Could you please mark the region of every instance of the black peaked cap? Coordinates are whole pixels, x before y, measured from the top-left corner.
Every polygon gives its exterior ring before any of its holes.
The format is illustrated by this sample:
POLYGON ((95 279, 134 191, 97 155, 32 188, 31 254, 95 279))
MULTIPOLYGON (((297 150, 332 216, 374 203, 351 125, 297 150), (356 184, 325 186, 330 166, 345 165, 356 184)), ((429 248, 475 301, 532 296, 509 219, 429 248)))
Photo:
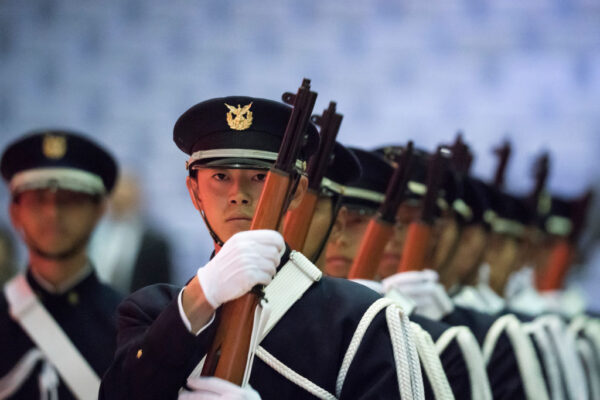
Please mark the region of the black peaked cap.
MULTIPOLYGON (((185 153, 189 155, 199 151, 233 149, 257 150, 278 153, 291 113, 292 108, 286 104, 266 99, 241 96, 232 96, 206 100, 193 106, 181 115, 175 124, 173 132, 173 139, 176 145, 185 153)), ((307 160, 314 152, 318 146, 319 139, 316 127, 309 121, 306 140, 300 155, 300 160, 307 160)), ((260 158, 249 154, 238 158, 260 158)), ((192 162, 201 164, 205 159, 192 162)))
POLYGON ((325 177, 338 184, 345 185, 360 178, 361 172, 361 166, 359 160, 355 154, 339 142, 336 142, 334 146, 333 155, 333 159, 325 172, 325 177))
POLYGON ((12 143, 5 149, 0 162, 0 170, 5 181, 10 182, 14 175, 23 171, 42 168, 68 168, 80 170, 96 175, 101 178, 107 193, 111 191, 115 184, 118 168, 115 160, 110 153, 98 144, 84 135, 73 131, 50 129, 31 132, 12 143))

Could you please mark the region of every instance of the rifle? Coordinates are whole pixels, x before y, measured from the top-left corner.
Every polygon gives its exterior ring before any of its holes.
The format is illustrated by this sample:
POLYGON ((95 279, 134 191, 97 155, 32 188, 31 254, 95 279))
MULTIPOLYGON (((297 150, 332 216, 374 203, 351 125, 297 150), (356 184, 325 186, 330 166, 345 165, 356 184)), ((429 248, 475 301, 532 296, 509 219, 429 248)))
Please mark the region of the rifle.
POLYGON ((508 162, 512 151, 510 143, 506 139, 502 145, 503 146, 498 147, 493 150, 494 153, 499 159, 497 168, 495 173, 494 182, 493 186, 499 190, 504 187, 505 178, 505 174, 508 162))
POLYGON ((395 169, 386 189, 385 199, 378 210, 375 216, 371 219, 364 235, 357 255, 354 259, 349 274, 348 279, 374 279, 385 247, 392 235, 397 211, 399 206, 405 197, 405 189, 410 173, 413 148, 413 142, 409 141, 399 160, 398 165, 395 169))
POLYGON ((332 160, 335 142, 341 123, 343 115, 336 113, 336 103, 332 101, 329 105, 328 109, 324 110, 321 116, 314 115, 311 120, 316 124, 320 126, 320 144, 317 153, 312 156, 307 169, 308 181, 308 189, 300 204, 296 209, 288 211, 284 223, 283 236, 290 247, 295 250, 302 251, 318 199, 320 191, 320 187, 322 179, 328 167, 332 160))
POLYGON ((549 153, 544 153, 535 161, 534 170, 535 186, 529 197, 529 201, 533 207, 533 209, 537 211, 539 206, 539 202, 542 197, 546 184, 549 173, 550 164, 549 153))
POLYGON ((398 272, 405 272, 413 270, 418 270, 424 267, 425 259, 426 254, 430 240, 434 221, 434 215, 437 198, 442 179, 447 167, 447 161, 449 150, 443 146, 439 146, 436 152, 429 161, 427 181, 427 191, 424 198, 420 219, 412 222, 409 225, 398 269, 398 272))
MULTIPOLYGON (((285 92, 282 97, 283 101, 293 106, 276 162, 269 170, 255 213, 250 229, 277 229, 291 192, 295 187, 294 182, 299 178, 295 170, 295 164, 304 139, 310 116, 315 103, 317 93, 310 91, 310 80, 304 79, 296 95, 285 92)), ((252 291, 241 297, 223 305, 219 326, 203 367, 202 375, 212 375, 229 381, 238 385, 242 384, 246 365, 253 325, 254 313, 262 295, 262 286, 256 286, 252 291)))
POLYGON ((456 139, 454 143, 450 148, 452 154, 451 159, 452 165, 457 172, 461 174, 461 177, 468 175, 473 160, 473 156, 470 150, 468 145, 464 143, 461 132, 459 132, 456 139))
POLYGON ((547 263, 537 277, 537 286, 540 291, 552 291, 561 289, 570 265, 576 253, 576 244, 583 229, 587 212, 593 196, 593 192, 589 189, 581 198, 574 200, 571 204, 571 218, 573 226, 569 237, 559 237, 552 248, 547 263))

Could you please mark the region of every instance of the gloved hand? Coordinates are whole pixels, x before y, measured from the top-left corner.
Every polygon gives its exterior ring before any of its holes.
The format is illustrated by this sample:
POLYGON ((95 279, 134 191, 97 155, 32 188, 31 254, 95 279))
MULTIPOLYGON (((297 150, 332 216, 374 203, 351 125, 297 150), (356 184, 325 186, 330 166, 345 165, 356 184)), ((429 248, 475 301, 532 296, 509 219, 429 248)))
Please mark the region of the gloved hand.
POLYGON ((242 388, 234 384, 219 378, 213 377, 200 377, 188 379, 187 386, 194 391, 186 391, 179 394, 178 400, 207 400, 211 399, 232 400, 261 400, 260 395, 253 389, 249 386, 242 388))
POLYGON ((237 233, 230 238, 210 262, 198 269, 197 276, 206 298, 213 308, 218 308, 221 304, 237 298, 250 291, 252 287, 258 284, 267 285, 272 279, 280 262, 281 257, 285 249, 285 244, 283 238, 279 232, 271 230, 251 230, 237 233))

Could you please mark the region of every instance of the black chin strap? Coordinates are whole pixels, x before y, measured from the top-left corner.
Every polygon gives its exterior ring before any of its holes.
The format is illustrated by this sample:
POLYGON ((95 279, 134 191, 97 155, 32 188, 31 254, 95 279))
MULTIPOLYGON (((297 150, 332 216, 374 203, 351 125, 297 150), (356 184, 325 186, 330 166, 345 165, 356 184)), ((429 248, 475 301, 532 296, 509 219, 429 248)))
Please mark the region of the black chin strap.
POLYGON ((216 233, 212 228, 203 210, 200 210, 200 213, 205 223, 210 235, 215 243, 220 247, 224 246, 224 242, 220 239, 216 233))
POLYGON ((341 208, 342 202, 342 196, 337 194, 332 196, 333 203, 332 212, 332 218, 328 228, 324 237, 317 251, 313 257, 311 257, 311 261, 313 264, 316 263, 326 246, 327 242, 337 218, 338 213, 341 208))

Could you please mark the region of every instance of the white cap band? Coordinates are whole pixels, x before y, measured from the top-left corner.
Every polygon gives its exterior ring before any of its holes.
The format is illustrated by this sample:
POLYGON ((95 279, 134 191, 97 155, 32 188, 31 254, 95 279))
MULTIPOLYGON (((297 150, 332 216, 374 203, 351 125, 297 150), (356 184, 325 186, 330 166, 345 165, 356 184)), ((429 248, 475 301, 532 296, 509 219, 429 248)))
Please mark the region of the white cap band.
POLYGON ((52 187, 91 194, 106 194, 106 189, 102 180, 99 176, 89 172, 78 169, 61 167, 55 168, 39 168, 26 170, 16 173, 12 178, 9 185, 11 193, 18 193, 27 190, 41 189, 52 187))
MULTIPOLYGON (((254 159, 266 160, 275 162, 279 153, 261 150, 243 149, 214 149, 212 150, 203 150, 192 153, 186 164, 186 169, 195 162, 199 160, 217 158, 231 158, 254 159)), ((306 163, 300 160, 296 160, 296 167, 302 171, 305 171, 306 163)))

